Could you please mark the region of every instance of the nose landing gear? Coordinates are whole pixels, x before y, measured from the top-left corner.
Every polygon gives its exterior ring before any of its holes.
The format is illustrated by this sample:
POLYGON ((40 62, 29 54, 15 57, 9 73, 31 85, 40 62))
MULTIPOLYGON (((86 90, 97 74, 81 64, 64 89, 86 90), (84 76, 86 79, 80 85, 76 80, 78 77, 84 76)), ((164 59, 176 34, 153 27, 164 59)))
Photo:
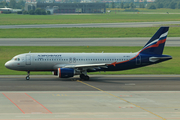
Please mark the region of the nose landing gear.
POLYGON ((27 72, 26 80, 30 80, 30 76, 29 78, 30 74, 30 71, 27 72))

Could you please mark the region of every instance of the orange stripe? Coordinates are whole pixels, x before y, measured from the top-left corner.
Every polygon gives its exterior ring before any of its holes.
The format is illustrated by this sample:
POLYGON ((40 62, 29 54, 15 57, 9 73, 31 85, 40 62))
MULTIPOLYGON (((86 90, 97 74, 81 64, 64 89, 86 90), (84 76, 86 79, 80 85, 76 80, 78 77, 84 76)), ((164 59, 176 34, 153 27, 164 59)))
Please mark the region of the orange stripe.
POLYGON ((33 98, 26 93, 25 94, 32 99, 37 103, 40 105, 50 113, 52 114, 52 112, 45 107, 33 98))
POLYGON ((8 97, 3 93, 2 94, 7 98, 16 106, 23 112, 24 115, 26 113, 15 103, 8 97))
POLYGON ((61 78, 61 70, 62 69, 58 68, 59 72, 59 78, 61 78))
POLYGON ((145 48, 142 50, 140 51, 143 51, 149 48, 156 47, 157 47, 161 44, 166 42, 166 38, 162 40, 160 40, 155 44, 145 48))
POLYGON ((116 66, 114 65, 119 64, 127 62, 136 58, 140 53, 140 51, 137 55, 129 60, 124 61, 116 63, 114 62, 108 65, 113 65, 116 66))
POLYGON ((160 40, 155 44, 145 48, 142 50, 134 57, 129 60, 124 61, 116 63, 115 62, 109 65, 114 65, 115 67, 115 64, 119 64, 127 62, 136 58, 143 50, 153 47, 157 47, 161 44, 165 42, 166 42, 166 38, 162 40, 160 40))

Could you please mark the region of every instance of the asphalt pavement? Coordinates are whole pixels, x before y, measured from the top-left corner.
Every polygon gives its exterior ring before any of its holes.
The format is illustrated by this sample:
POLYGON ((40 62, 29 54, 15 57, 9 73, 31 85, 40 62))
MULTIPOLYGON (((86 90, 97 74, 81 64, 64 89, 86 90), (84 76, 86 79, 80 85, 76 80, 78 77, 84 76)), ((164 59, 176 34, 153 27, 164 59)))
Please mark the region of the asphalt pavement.
POLYGON ((166 26, 180 24, 180 21, 161 21, 157 22, 135 22, 119 23, 93 23, 77 24, 48 24, 32 25, 0 25, 0 29, 4 29, 21 28, 71 28, 76 27, 76 28, 95 27, 111 27, 116 28, 116 27, 120 28, 119 27, 123 28, 124 26, 124 28, 137 27, 153 27, 166 26))
MULTIPOLYGON (((142 37, 136 38, 138 37, 134 37, 130 38, 0 38, 0 46, 142 46, 142 47, 148 42, 151 37, 146 37, 140 38, 142 37)), ((180 37, 167 37, 166 46, 180 46, 180 37)))

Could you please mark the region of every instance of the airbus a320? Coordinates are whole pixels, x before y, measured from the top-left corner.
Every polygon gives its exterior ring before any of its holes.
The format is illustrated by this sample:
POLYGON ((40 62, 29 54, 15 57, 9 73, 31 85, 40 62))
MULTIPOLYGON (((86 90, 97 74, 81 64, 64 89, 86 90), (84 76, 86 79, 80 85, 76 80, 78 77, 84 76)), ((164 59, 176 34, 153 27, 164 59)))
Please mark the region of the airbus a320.
POLYGON ((68 78, 72 77, 76 75, 80 75, 80 78, 85 80, 89 80, 89 76, 87 74, 88 72, 107 71, 118 71, 132 69, 158 63, 172 59, 172 57, 168 55, 162 55, 168 33, 169 27, 161 27, 140 51, 133 53, 27 53, 18 55, 14 57, 9 61, 5 63, 5 67, 9 69, 21 71, 26 71, 27 73, 26 80, 30 80, 30 71, 51 71, 60 78, 68 78))

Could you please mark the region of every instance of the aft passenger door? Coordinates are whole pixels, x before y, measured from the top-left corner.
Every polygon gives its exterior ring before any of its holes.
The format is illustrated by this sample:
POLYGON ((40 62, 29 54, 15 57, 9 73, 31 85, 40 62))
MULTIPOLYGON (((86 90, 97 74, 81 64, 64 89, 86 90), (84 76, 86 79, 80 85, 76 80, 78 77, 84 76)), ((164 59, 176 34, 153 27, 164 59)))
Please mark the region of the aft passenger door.
POLYGON ((140 65, 141 63, 141 56, 139 54, 136 58, 136 65, 140 65))

